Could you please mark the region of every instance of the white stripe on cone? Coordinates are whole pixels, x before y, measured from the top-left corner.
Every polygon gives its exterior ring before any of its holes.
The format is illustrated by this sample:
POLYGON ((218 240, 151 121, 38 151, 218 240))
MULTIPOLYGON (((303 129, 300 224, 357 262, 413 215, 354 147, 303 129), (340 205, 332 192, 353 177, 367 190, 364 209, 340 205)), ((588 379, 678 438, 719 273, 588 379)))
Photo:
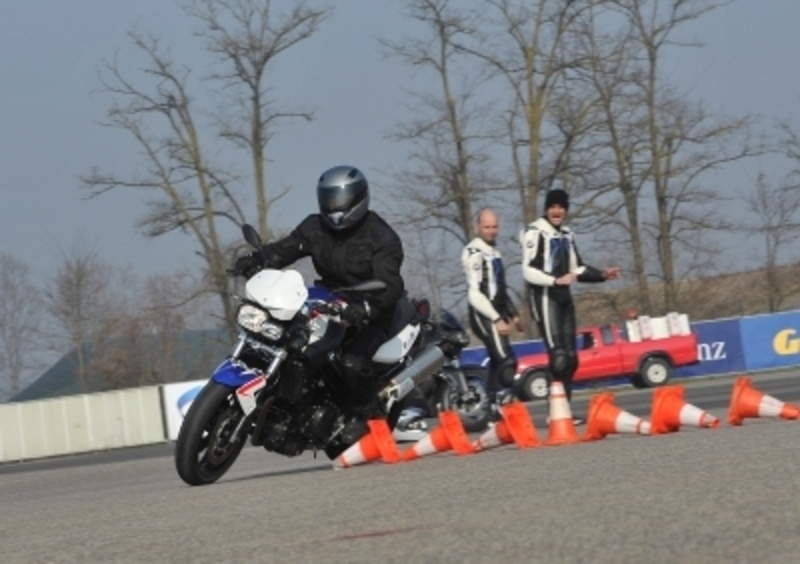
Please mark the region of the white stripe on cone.
POLYGON ((434 445, 430 435, 430 433, 428 433, 416 443, 411 447, 413 452, 419 457, 438 452, 434 445))
POLYGON ((477 441, 475 441, 474 446, 477 450, 482 450, 492 448, 503 444, 498 435, 495 425, 479 437, 477 441))
POLYGON ((336 459, 333 465, 334 468, 345 468, 366 462, 366 458, 361 448, 360 441, 350 447, 336 459))
POLYGON ((550 397, 550 421, 568 419, 572 420, 572 416, 569 404, 567 400, 563 385, 561 382, 556 381, 551 384, 550 397))
POLYGON ((717 418, 691 404, 685 404, 682 408, 679 415, 679 420, 681 425, 686 425, 703 427, 713 425, 717 420, 717 418))
POLYGON ((633 433, 645 435, 650 435, 650 422, 644 420, 628 412, 622 411, 617 417, 615 424, 616 432, 621 433, 633 433))
POLYGON ((770 396, 764 396, 761 400, 758 411, 759 417, 780 417, 782 411, 785 407, 787 403, 770 396))

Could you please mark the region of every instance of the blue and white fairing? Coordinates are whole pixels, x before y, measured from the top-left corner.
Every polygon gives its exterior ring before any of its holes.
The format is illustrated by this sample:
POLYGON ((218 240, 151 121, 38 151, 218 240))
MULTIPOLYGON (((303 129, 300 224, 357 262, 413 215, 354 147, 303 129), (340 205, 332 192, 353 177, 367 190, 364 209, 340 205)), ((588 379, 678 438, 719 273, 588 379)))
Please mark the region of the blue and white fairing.
POLYGON ((244 364, 230 360, 232 359, 226 359, 222 364, 217 367, 211 378, 216 382, 232 388, 237 388, 259 376, 259 372, 255 370, 247 368, 244 364))
POLYGON ((306 302, 307 305, 315 304, 321 302, 328 303, 338 298, 337 294, 329 289, 321 286, 311 286, 307 288, 308 292, 308 296, 306 302))
MULTIPOLYGON (((212 379, 216 382, 232 388, 238 388, 251 381, 261 375, 258 371, 248 368, 242 363, 233 361, 229 358, 217 367, 212 375, 212 379)), ((304 309, 307 311, 316 305, 323 303, 329 303, 338 299, 338 295, 326 288, 318 286, 312 286, 308 288, 308 295, 305 301, 304 309)))

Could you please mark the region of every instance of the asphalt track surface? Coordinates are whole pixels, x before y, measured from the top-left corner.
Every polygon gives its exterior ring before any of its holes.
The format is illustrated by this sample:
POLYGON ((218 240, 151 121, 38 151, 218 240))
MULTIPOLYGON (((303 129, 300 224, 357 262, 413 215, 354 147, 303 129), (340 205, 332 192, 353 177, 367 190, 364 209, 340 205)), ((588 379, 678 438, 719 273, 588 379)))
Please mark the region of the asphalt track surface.
MULTIPOLYGON (((648 437, 618 434, 594 443, 521 450, 509 445, 466 457, 443 453, 396 465, 374 463, 334 472, 326 459, 307 456, 289 459, 248 447, 225 478, 210 487, 186 487, 174 472, 171 444, 0 466, 0 562, 622 562, 763 563, 800 561, 800 422, 768 419, 748 420, 739 428, 724 423, 733 378, 686 382, 686 400, 724 419, 719 430, 682 428, 678 433, 648 437)), ((800 372, 786 372, 754 377, 756 388, 787 401, 800 402, 800 372)), ((650 391, 617 390, 616 404, 637 415, 650 416, 650 391)), ((545 403, 530 405, 540 438, 546 437, 545 403)), ((583 413, 589 393, 574 400, 574 411, 583 413)))

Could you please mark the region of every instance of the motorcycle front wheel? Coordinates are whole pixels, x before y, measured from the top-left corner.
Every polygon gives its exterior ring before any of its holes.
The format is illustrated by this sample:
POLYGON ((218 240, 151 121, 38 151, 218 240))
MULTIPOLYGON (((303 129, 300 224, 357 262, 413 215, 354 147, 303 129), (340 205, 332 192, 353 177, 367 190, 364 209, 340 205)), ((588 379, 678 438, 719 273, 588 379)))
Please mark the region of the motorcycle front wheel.
POLYGON ((175 463, 177 472, 183 481, 190 485, 206 485, 214 482, 224 475, 237 458, 245 443, 244 437, 237 441, 233 441, 233 433, 244 415, 241 409, 235 401, 234 390, 211 380, 194 400, 181 426, 175 449, 175 463))

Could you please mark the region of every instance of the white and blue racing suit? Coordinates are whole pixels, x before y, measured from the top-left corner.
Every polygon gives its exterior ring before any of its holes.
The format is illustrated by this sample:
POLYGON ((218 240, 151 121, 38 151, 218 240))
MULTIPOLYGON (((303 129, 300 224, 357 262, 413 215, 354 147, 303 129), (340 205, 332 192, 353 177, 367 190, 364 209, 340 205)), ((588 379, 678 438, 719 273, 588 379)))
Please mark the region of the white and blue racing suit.
POLYGON ((476 238, 463 249, 462 260, 467 282, 470 324, 473 331, 486 347, 488 352, 490 368, 488 382, 488 391, 492 398, 499 389, 512 387, 516 368, 516 359, 507 335, 500 335, 495 324, 499 319, 508 322, 519 315, 507 292, 504 268, 501 253, 492 245, 480 238, 476 238))
POLYGON ((576 352, 576 331, 575 310, 569 286, 556 285, 556 279, 569 273, 576 274, 578 282, 601 282, 606 279, 601 271, 591 266, 584 264, 577 250, 573 233, 565 226, 555 227, 545 218, 540 218, 527 226, 520 234, 520 242, 522 246, 522 274, 529 287, 529 296, 531 311, 548 351, 549 369, 552 378, 563 383, 567 397, 571 399, 573 377, 578 367, 578 358, 576 352))

